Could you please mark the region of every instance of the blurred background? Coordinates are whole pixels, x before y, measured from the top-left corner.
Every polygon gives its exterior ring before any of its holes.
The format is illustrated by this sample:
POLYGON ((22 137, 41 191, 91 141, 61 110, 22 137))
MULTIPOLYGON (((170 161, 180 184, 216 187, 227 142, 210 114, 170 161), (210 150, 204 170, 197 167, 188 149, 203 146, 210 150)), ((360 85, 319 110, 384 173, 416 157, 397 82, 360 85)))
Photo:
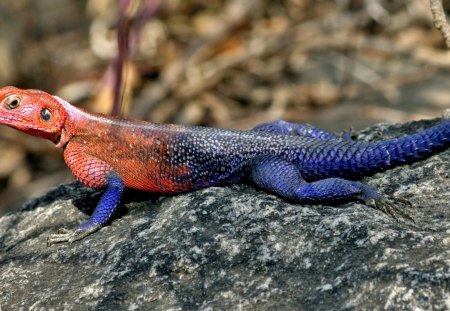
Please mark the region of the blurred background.
MULTIPOLYGON (((1 0, 0 5, 0 86, 11 85, 23 88, 41 89, 64 98, 74 104, 96 112, 111 113, 119 110, 122 115, 157 122, 168 122, 243 129, 248 129, 262 122, 279 119, 309 123, 334 131, 363 128, 376 122, 399 122, 440 116, 442 110, 450 107, 450 55, 439 32, 433 28, 428 0, 389 1, 385 0, 228 0, 126 0, 57 0, 1 0), (119 89, 120 104, 112 104, 119 89), (123 75, 116 74, 121 67, 123 75)), ((62 159, 62 153, 49 142, 34 138, 5 127, 0 127, 0 214, 11 209, 59 184, 73 180, 62 159)))

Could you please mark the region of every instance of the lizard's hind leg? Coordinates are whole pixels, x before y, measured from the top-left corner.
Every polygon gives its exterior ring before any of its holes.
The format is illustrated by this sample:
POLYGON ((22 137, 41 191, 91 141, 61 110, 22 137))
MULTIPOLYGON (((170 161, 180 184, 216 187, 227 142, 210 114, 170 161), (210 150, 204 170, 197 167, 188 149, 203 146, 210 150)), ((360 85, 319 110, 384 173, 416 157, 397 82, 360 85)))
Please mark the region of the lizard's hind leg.
POLYGON ((301 136, 313 138, 318 139, 338 139, 351 140, 350 134, 346 133, 341 137, 320 128, 308 124, 294 123, 289 122, 282 120, 265 123, 258 125, 250 130, 253 131, 264 132, 284 135, 301 136))
POLYGON ((328 178, 312 182, 306 182, 302 177, 298 168, 293 164, 280 157, 272 156, 262 156, 250 160, 247 164, 250 180, 263 189, 290 200, 307 203, 316 203, 337 202, 355 199, 361 200, 366 204, 385 213, 390 215, 395 218, 398 215, 410 220, 413 220, 405 211, 398 207, 399 203, 402 205, 406 204, 411 205, 405 200, 396 200, 388 198, 379 193, 373 188, 359 181, 352 181, 340 178, 328 178))

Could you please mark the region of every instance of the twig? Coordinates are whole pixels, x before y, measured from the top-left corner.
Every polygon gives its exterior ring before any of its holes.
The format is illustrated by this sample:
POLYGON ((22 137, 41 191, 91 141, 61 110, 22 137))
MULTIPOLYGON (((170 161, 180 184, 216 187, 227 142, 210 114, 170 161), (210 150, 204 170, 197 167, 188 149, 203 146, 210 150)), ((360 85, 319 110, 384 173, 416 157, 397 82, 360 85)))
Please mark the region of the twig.
POLYGON ((450 25, 448 24, 441 0, 430 0, 430 6, 433 19, 434 26, 440 31, 445 40, 446 45, 449 49, 450 47, 450 25))

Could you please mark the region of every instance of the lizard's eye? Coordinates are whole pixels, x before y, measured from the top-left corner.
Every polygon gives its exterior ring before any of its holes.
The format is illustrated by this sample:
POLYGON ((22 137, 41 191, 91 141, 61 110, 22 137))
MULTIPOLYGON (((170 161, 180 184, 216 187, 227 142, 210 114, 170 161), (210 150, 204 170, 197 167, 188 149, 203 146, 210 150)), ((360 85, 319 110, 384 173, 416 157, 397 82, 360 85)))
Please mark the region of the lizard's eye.
POLYGON ((52 115, 49 109, 47 108, 45 108, 41 110, 41 119, 44 121, 48 121, 50 120, 52 115))
POLYGON ((11 95, 4 100, 4 104, 7 109, 13 109, 17 108, 20 104, 20 97, 16 95, 11 95))

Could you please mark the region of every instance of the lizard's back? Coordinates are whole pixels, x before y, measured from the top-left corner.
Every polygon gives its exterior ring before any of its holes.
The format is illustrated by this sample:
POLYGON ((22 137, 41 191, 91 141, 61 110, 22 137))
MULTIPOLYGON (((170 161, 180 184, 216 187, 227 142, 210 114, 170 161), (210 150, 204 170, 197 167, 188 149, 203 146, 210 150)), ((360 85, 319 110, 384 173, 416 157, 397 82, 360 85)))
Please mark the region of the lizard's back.
MULTIPOLYGON (((99 120, 97 118, 88 121, 78 131, 69 144, 82 144, 91 154, 109 163, 123 178, 128 187, 157 192, 176 192, 196 189, 240 180, 245 174, 245 164, 251 159, 263 156, 279 156, 296 165, 305 179, 311 181, 331 177, 340 177, 355 179, 384 170, 404 161, 399 146, 404 147, 401 139, 374 143, 360 142, 341 139, 317 139, 301 136, 284 135, 252 131, 243 131, 173 125, 161 125, 140 121, 116 119, 99 120)), ((415 135, 405 143, 418 142, 419 146, 425 136, 415 135)), ((448 130, 450 126, 448 120, 434 128, 448 130)), ((433 128, 428 131, 440 132, 433 128)))

